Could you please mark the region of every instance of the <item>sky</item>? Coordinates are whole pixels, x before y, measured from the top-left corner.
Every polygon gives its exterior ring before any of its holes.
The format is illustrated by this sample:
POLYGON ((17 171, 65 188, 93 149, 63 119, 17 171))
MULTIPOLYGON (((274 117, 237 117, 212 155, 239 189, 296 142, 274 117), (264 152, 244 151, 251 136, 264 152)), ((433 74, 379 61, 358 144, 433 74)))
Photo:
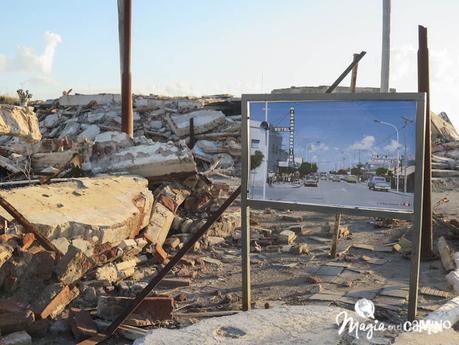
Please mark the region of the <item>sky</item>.
MULTIPOLYGON (((306 101, 304 102, 268 102, 268 123, 273 127, 289 127, 289 109, 294 106, 295 112, 295 143, 294 148, 295 156, 300 156, 308 162, 317 162, 319 171, 327 171, 354 166, 360 162, 365 163, 376 155, 385 156, 393 159, 397 157, 397 150, 401 156, 405 151, 404 140, 406 134, 407 157, 414 160, 415 148, 415 137, 416 101, 306 101), (393 126, 397 128, 399 137, 397 142, 397 132, 393 126), (405 128, 405 122, 402 117, 408 120, 405 128), (374 120, 387 123, 378 123, 374 120)), ((264 102, 250 103, 250 116, 253 121, 265 121, 264 102)), ((283 137, 283 147, 288 153, 288 133, 284 132, 279 134, 283 137)))
MULTIPOLYGON (((350 62, 353 54, 364 50, 368 53, 359 64, 357 86, 380 86, 382 0, 326 0, 316 1, 294 0, 277 1, 273 0, 223 0, 219 1, 201 0, 189 1, 133 0, 132 62, 133 92, 146 94, 183 95, 266 93, 275 88, 306 85, 311 86, 331 84, 350 62)), ((69 89, 81 93, 120 92, 117 4, 115 0, 70 0, 66 1, 46 0, 0 0, 0 30, 3 34, 0 49, 0 93, 13 95, 18 88, 28 88, 36 98, 56 98, 69 89)), ((428 27, 431 68, 431 109, 436 112, 445 111, 459 129, 459 103, 455 100, 459 87, 459 47, 455 39, 459 34, 459 0, 405 0, 392 2, 390 86, 402 92, 417 91, 416 57, 418 24, 428 27)), ((349 85, 349 77, 340 85, 349 85)))

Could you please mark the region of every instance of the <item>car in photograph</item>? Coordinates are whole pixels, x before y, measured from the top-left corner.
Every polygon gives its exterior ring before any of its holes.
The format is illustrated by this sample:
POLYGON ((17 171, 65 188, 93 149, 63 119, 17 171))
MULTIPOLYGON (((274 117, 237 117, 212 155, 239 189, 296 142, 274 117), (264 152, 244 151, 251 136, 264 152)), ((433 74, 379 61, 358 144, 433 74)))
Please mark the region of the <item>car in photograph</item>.
POLYGON ((318 187, 319 181, 319 179, 317 177, 313 176, 306 176, 304 179, 304 186, 311 187, 318 187))
POLYGON ((391 188, 390 183, 386 181, 386 179, 382 176, 374 176, 369 179, 368 183, 368 187, 370 190, 379 191, 389 191, 391 188))
POLYGON ((340 182, 341 180, 339 176, 338 175, 334 175, 331 177, 331 181, 334 182, 340 182))
POLYGON ((358 183, 358 177, 354 175, 348 175, 346 179, 346 182, 351 183, 358 183))

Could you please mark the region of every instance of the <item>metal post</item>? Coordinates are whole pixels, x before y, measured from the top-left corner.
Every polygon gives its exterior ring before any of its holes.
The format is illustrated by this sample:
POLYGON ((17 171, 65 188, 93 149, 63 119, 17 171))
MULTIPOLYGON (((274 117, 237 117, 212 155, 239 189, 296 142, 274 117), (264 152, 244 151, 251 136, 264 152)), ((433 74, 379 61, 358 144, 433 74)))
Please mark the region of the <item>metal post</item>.
POLYGON ((132 0, 118 0, 119 32, 121 79, 121 89, 122 111, 121 130, 133 138, 133 115, 132 102, 131 79, 131 24, 132 0))
POLYGON ((242 284, 243 288, 242 303, 242 307, 243 311, 247 311, 251 309, 251 286, 250 271, 251 273, 250 264, 250 209, 247 205, 246 207, 245 202, 241 205, 241 218, 242 240, 242 253, 244 253, 242 256, 242 284))
POLYGON ((421 254, 422 258, 433 257, 432 220, 432 201, 431 203, 432 191, 431 180, 432 180, 431 157, 431 127, 430 104, 429 60, 429 55, 427 33, 427 28, 419 25, 418 30, 419 37, 418 60, 418 91, 426 93, 425 133, 426 138, 425 143, 425 158, 423 188, 424 186, 424 199, 422 211, 423 215, 422 220, 422 235, 421 254))
POLYGON ((381 77, 380 92, 389 92, 389 81, 390 59, 390 20, 391 4, 391 0, 383 0, 383 17, 382 40, 382 47, 381 70, 381 77))
MULTIPOLYGON (((242 309, 247 312, 251 307, 251 280, 250 257, 250 208, 246 205, 247 201, 248 189, 248 182, 250 171, 250 145, 246 145, 246 149, 241 151, 241 168, 242 172, 241 181, 241 236, 242 243, 241 247, 242 275, 242 309)), ((247 104, 247 107, 243 107, 241 130, 241 143, 249 143, 250 113, 250 109, 247 104)))
MULTIPOLYGON (((269 125, 265 132, 266 151, 264 159, 265 163, 264 175, 263 188, 263 198, 265 201, 266 197, 266 186, 268 174, 268 167, 269 147, 269 140, 270 130, 269 125)), ((268 102, 265 102, 265 122, 268 123, 268 102)))

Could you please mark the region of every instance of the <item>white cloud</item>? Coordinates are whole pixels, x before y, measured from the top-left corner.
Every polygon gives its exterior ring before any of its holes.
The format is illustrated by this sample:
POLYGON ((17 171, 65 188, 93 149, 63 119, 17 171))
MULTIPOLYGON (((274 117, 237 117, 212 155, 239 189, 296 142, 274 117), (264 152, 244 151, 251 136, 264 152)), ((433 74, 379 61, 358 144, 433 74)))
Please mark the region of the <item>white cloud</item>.
POLYGON ((328 151, 329 149, 329 147, 324 143, 314 144, 314 143, 309 146, 309 151, 311 152, 328 151))
POLYGON ((360 140, 361 141, 356 142, 350 146, 350 149, 353 150, 372 150, 373 146, 375 142, 375 137, 373 136, 365 136, 365 137, 360 140))
POLYGON ((50 74, 52 71, 56 49, 58 45, 63 41, 59 34, 48 31, 44 33, 45 48, 41 54, 37 54, 32 48, 24 46, 18 46, 16 50, 16 55, 13 59, 0 54, 0 70, 15 72, 23 72, 35 75, 46 74, 50 74))
POLYGON ((399 143, 394 139, 392 139, 389 145, 384 146, 384 150, 386 151, 393 152, 397 150, 397 149, 401 147, 400 143, 399 143))

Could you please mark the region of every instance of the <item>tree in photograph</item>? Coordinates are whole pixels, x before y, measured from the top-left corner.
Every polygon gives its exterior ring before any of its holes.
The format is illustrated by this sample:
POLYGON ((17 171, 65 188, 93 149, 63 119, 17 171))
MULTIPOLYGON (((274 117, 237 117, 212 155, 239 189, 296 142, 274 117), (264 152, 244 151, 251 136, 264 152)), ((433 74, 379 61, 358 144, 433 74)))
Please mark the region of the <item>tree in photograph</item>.
POLYGON ((344 169, 339 169, 337 172, 338 175, 347 175, 348 170, 344 169))
POLYGON ((363 165, 361 164, 359 164, 355 167, 351 168, 351 174, 355 176, 361 176, 363 174, 363 170, 362 169, 363 165))
POLYGON ((299 168, 300 176, 301 177, 303 177, 311 173, 315 173, 318 171, 318 167, 316 163, 303 162, 303 164, 302 162, 299 168))
POLYGON ((252 156, 251 154, 250 161, 250 166, 251 170, 253 170, 259 167, 261 164, 264 158, 264 156, 262 152, 257 150, 257 152, 256 150, 252 156))
POLYGON ((376 175, 379 176, 391 176, 393 175, 392 171, 386 168, 382 167, 376 169, 376 175))

